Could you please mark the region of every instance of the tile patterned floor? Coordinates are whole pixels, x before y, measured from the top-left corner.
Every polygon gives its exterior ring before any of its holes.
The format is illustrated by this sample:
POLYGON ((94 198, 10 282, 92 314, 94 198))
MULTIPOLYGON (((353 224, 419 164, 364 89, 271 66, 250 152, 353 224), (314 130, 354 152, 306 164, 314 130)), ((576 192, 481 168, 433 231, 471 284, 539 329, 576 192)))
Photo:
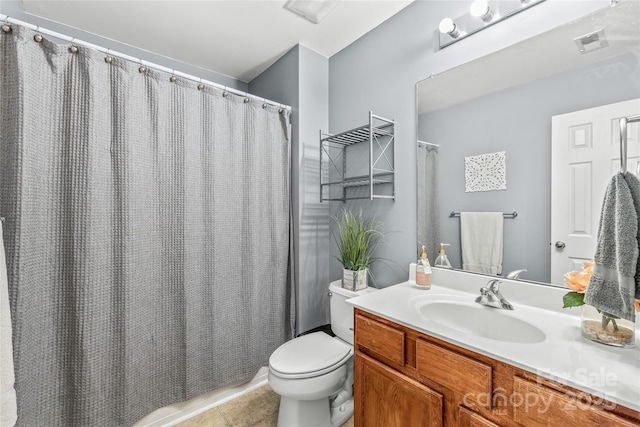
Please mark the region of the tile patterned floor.
MULTIPOLYGON (((271 389, 268 385, 264 386, 194 417, 178 425, 178 427, 276 427, 280 397, 275 393, 271 389)), ((353 416, 341 427, 353 427, 353 416)))

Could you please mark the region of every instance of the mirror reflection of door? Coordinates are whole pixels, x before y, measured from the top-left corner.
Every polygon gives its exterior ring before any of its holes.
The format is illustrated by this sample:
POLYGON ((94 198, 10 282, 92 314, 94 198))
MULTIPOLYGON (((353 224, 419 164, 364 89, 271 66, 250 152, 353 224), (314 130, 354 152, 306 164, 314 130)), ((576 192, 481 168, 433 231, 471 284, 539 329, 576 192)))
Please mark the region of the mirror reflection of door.
MULTIPOLYGON (((606 188, 612 176, 620 170, 620 141, 619 118, 634 115, 640 113, 640 98, 628 101, 621 102, 555 116, 552 117, 551 244, 551 283, 563 283, 564 274, 573 270, 580 270, 584 261, 592 259, 595 253, 597 235, 601 208, 606 188)), ((627 170, 638 174, 640 147, 640 127, 637 123, 629 124, 627 131, 628 140, 627 170)))

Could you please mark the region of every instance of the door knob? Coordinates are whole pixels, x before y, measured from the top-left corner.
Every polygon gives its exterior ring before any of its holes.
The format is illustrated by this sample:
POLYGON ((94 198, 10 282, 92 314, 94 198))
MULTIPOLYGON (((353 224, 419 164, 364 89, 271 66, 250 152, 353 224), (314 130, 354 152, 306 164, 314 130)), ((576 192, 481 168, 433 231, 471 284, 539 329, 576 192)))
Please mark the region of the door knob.
POLYGON ((556 241, 555 244, 556 249, 561 250, 565 248, 565 243, 561 241, 556 241))

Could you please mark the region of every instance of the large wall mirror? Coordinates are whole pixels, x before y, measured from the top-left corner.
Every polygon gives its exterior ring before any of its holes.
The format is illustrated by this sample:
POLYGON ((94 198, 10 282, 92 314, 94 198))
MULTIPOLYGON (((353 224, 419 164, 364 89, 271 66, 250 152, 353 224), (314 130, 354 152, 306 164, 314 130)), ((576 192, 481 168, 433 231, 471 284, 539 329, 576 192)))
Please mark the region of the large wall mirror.
MULTIPOLYGON (((428 144, 418 143, 418 243, 427 245, 433 263, 439 243, 430 236, 448 244, 447 253, 453 268, 462 268, 460 218, 450 212, 517 212, 517 218, 504 218, 502 276, 516 270, 526 269, 519 279, 562 285, 562 274, 594 255, 588 255, 596 235, 602 197, 610 176, 619 169, 619 135, 616 131, 618 117, 640 112, 640 2, 628 0, 499 51, 418 82, 418 140, 428 144), (477 158, 503 152, 506 169, 504 189, 489 191, 469 191, 465 186, 465 158, 477 158), (606 159, 604 176, 591 170, 591 155, 606 159), (581 159, 567 160, 562 147, 574 148, 580 155, 592 153, 581 159), (578 240, 553 234, 558 227, 569 230, 578 240), (597 126, 590 116, 599 113, 601 107, 605 109, 603 118, 597 126), (560 267, 552 267, 552 256, 563 255, 560 267), (433 216, 438 218, 437 230, 431 230, 433 216), (432 202, 433 188, 437 189, 438 204, 432 202), (555 190, 568 188, 574 193, 567 194, 555 190), (573 249, 583 248, 583 254, 575 255, 573 249), (592 244, 581 238, 591 234, 592 244), (434 157, 431 144, 439 146, 434 157), (598 151, 593 149, 598 144, 606 144, 598 151), (613 104, 623 109, 607 110, 613 104), (565 202, 566 207, 558 210, 558 206, 565 202)), ((629 126, 628 169, 635 171, 640 150, 640 129, 629 126)))

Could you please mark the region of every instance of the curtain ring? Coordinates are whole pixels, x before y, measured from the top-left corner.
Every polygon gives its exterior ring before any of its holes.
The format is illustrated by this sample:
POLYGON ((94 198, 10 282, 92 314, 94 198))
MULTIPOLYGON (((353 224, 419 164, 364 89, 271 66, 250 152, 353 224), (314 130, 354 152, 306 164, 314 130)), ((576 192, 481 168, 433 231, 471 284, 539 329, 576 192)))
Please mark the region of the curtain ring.
POLYGON ((282 104, 280 104, 280 107, 278 111, 281 115, 284 111, 284 107, 283 109, 282 104))
POLYGON ((42 42, 43 38, 40 32, 39 26, 37 26, 36 33, 33 38, 34 38, 34 41, 38 43, 42 42))
POLYGON ((10 26, 8 21, 9 17, 10 16, 6 16, 4 22, 1 27, 2 32, 7 33, 11 33, 12 31, 12 27, 10 26))
POLYGON ((250 102, 250 98, 249 97, 245 97, 244 100, 244 102, 245 104, 250 102))
POLYGON ((104 58, 105 62, 109 64, 112 63, 113 59, 110 55, 110 51, 108 47, 107 49, 107 56, 104 58))
POLYGON ((200 82, 197 87, 198 90, 202 90, 206 87, 205 86, 202 82, 202 78, 199 79, 200 82))
POLYGON ((79 49, 74 43, 75 43, 75 38, 72 38, 71 43, 72 43, 69 48, 69 51, 72 53, 77 53, 79 49))
POLYGON ((229 93, 227 92, 227 88, 225 85, 224 90, 222 95, 224 98, 228 97, 229 93))
POLYGON ((262 108, 265 109, 269 106, 268 105, 265 98, 264 100, 263 98, 263 101, 262 108))
POLYGON ((172 70, 172 74, 170 78, 169 77, 170 82, 174 83, 175 81, 176 83, 177 77, 173 74, 175 74, 175 70, 176 69, 172 70))
POLYGON ((143 62, 141 58, 139 58, 139 62, 140 64, 139 69, 139 73, 144 73, 148 70, 147 69, 143 64, 143 62))

